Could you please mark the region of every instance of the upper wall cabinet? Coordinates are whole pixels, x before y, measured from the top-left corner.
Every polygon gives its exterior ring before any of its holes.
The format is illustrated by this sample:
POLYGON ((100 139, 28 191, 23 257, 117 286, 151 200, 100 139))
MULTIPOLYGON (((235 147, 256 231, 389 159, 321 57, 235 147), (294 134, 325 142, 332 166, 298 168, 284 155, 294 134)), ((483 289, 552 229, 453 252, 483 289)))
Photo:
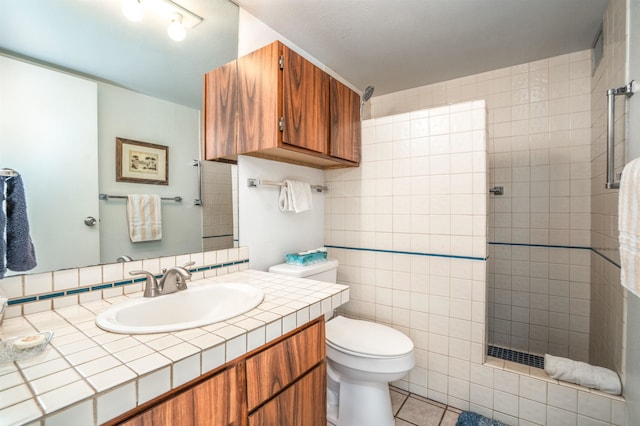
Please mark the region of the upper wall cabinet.
POLYGON ((206 159, 222 158, 234 155, 236 151, 237 105, 238 96, 237 87, 237 62, 233 61, 206 74, 204 81, 205 98, 204 113, 204 135, 206 159))
POLYGON ((326 73, 280 42, 275 42, 236 60, 205 75, 205 159, 210 160, 234 160, 239 153, 319 168, 357 167, 360 159, 360 98, 358 94, 326 73))

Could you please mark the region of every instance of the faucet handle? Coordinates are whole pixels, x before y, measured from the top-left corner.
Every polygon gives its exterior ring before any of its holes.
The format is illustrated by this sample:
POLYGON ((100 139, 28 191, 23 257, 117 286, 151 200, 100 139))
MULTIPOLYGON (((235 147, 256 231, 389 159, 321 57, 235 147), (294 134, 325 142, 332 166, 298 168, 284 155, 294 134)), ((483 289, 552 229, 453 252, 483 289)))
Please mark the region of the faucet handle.
POLYGON ((147 271, 141 270, 137 270, 133 271, 129 271, 130 275, 134 276, 139 275, 144 275, 146 278, 146 284, 143 297, 155 297, 160 295, 160 291, 158 285, 157 279, 154 275, 147 271))
POLYGON ((190 261, 192 262, 188 262, 184 264, 183 263, 183 268, 186 269, 190 267, 195 265, 196 262, 194 261, 190 261))

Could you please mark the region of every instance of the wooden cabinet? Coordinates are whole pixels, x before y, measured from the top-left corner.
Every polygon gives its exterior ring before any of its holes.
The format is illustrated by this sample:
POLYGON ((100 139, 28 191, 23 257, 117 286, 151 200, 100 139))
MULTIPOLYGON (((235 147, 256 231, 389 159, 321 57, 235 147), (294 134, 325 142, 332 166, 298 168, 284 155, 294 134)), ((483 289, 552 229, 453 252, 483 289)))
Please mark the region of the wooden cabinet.
POLYGON ((304 148, 322 154, 328 153, 328 137, 329 97, 328 88, 329 76, 317 67, 292 50, 282 45, 281 49, 283 86, 282 143, 295 147, 304 148))
POLYGON ((239 375, 237 366, 233 366, 194 386, 190 386, 186 390, 178 391, 167 399, 161 402, 155 403, 152 407, 128 420, 123 423, 116 423, 125 426, 182 425, 187 426, 191 425, 196 426, 227 425, 239 426, 245 425, 246 409, 238 396, 242 394, 238 386, 239 375))
POLYGON ((204 141, 207 158, 222 158, 233 156, 236 152, 236 145, 238 96, 237 87, 237 64, 235 60, 206 74, 204 78, 204 89, 206 94, 204 102, 204 122, 213 124, 204 126, 204 141))
POLYGON ((249 426, 327 426, 325 409, 326 405, 326 368, 324 362, 304 376, 277 396, 268 402, 249 416, 249 426), (319 393, 319 389, 324 390, 319 393))
POLYGON ((244 154, 321 168, 329 168, 357 166, 359 162, 360 146, 360 99, 359 95, 280 42, 275 42, 236 60, 236 80, 232 82, 232 65, 225 65, 223 70, 217 69, 205 75, 205 159, 234 159, 237 154, 244 154), (223 101, 230 97, 222 86, 237 90, 237 121, 232 126, 227 107, 231 102, 220 105, 220 113, 211 113, 218 108, 219 99, 223 101), (231 130, 235 131, 235 150, 229 149, 229 135, 231 130), (216 147, 218 138, 222 147, 216 147))
POLYGON ((330 147, 329 152, 331 156, 359 163, 360 159, 361 135, 361 126, 360 113, 361 101, 359 95, 340 82, 331 77, 330 82, 330 147))
POLYGON ((148 426, 156 425, 217 426, 273 425, 282 426, 326 426, 326 382, 324 317, 322 317, 236 360, 232 361, 219 369, 171 391, 107 423, 107 425, 148 426))
POLYGON ((247 391, 248 409, 250 411, 282 390, 325 359, 324 323, 318 322, 301 332, 247 359, 246 364, 247 377, 260 377, 260 380, 248 382, 247 391))

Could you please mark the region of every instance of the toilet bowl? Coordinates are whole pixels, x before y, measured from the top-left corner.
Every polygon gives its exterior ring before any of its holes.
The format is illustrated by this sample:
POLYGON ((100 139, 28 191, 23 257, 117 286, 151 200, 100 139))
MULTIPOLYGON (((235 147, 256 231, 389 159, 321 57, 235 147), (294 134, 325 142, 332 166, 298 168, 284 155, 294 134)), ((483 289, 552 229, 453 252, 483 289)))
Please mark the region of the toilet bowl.
MULTIPOLYGON (((337 316, 326 322, 327 386, 327 419, 338 426, 391 426, 395 424, 391 406, 391 402, 388 384, 405 376, 415 365, 413 342, 405 335, 390 327, 372 322, 346 318, 342 316, 337 316)), ((338 262, 331 259, 325 262, 304 266, 281 264, 270 267, 269 272, 336 283, 338 262)))
POLYGON ((337 379, 339 385, 337 398, 328 395, 328 401, 337 400, 337 413, 333 410, 328 410, 328 420, 340 426, 392 426, 394 422, 388 384, 405 376, 415 365, 413 341, 397 330, 380 324, 337 316, 326 323, 326 331, 328 380, 329 384, 337 379))

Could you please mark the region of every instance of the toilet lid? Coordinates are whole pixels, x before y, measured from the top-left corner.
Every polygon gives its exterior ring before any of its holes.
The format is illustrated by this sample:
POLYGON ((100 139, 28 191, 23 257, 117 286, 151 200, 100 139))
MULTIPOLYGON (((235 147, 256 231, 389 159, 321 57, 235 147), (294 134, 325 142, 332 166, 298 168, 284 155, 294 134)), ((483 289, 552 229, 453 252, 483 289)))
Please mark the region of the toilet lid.
POLYGON ((372 322, 350 319, 340 316, 338 316, 326 323, 326 338, 329 343, 335 347, 342 348, 350 352, 379 357, 396 357, 404 355, 412 351, 414 347, 413 342, 404 334, 390 327, 372 322))

